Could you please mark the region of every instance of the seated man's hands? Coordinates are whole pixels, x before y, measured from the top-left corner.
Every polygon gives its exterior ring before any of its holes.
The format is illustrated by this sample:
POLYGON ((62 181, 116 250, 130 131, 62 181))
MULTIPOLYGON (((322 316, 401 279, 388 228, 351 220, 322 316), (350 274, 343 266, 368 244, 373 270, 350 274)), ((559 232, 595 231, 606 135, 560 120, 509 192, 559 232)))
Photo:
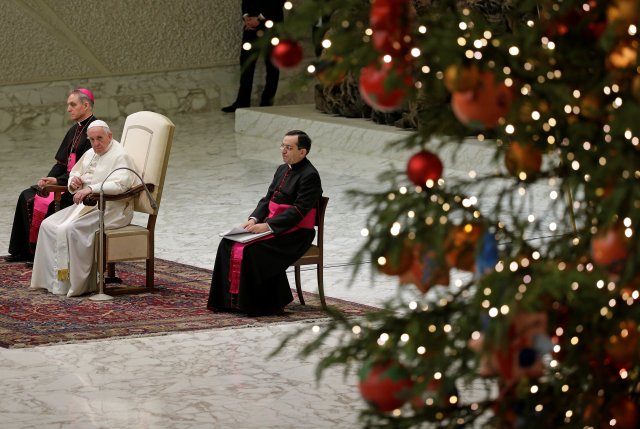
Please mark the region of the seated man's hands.
POLYGON ((242 223, 240 226, 248 232, 257 233, 265 232, 270 230, 270 229, 267 223, 257 223, 257 222, 254 218, 250 219, 246 222, 242 223))
POLYGON ((258 224, 251 225, 247 227, 245 227, 245 231, 246 230, 253 233, 258 233, 265 232, 270 230, 268 224, 266 223, 256 223, 258 224))
POLYGON ((39 179, 37 183, 38 187, 42 188, 48 185, 57 185, 57 179, 54 177, 44 177, 40 179, 39 179))
POLYGON ((91 188, 87 187, 87 188, 77 191, 73 196, 73 200, 75 204, 80 204, 88 195, 92 194, 92 192, 91 188))
POLYGON ((79 189, 82 188, 83 184, 83 183, 82 179, 78 176, 72 176, 69 180, 69 184, 71 188, 75 189, 79 189))

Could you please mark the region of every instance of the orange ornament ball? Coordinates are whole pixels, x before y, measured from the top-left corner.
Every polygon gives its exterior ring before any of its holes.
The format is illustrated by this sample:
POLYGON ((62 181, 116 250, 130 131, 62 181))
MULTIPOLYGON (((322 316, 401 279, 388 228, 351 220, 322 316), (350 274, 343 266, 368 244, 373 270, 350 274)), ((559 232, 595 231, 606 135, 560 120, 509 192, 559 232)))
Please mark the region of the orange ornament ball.
POLYGON ((478 242, 482 236, 484 229, 481 224, 475 224, 469 223, 464 225, 453 227, 444 243, 445 259, 447 266, 456 268, 465 271, 475 271, 476 255, 476 251, 478 242))
POLYGON ((610 54, 607 59, 607 64, 609 68, 618 69, 626 69, 634 67, 637 65, 638 57, 637 58, 638 50, 638 42, 635 40, 631 42, 618 44, 610 54))
POLYGON ((618 327, 618 331, 609 337, 605 344, 605 349, 609 357, 617 364, 622 367, 626 367, 632 365, 637 359, 639 355, 638 341, 639 337, 636 321, 631 320, 620 322, 618 327))
POLYGON ((488 129, 495 128, 498 124, 500 119, 507 115, 511 107, 512 99, 512 90, 504 84, 496 82, 494 74, 490 72, 485 72, 481 74, 478 84, 474 89, 467 91, 458 91, 453 93, 451 103, 453 112, 459 121, 471 128, 478 129, 488 129))
POLYGON ((612 418, 616 420, 615 427, 617 429, 638 429, 638 425, 640 422, 640 416, 638 410, 638 405, 635 401, 628 397, 624 396, 625 397, 618 397, 613 399, 609 408, 609 412, 612 418))
POLYGON ((640 74, 638 74, 632 79, 631 90, 631 92, 633 96, 636 100, 640 101, 640 74))
POLYGON ((623 266, 629 254, 628 245, 628 239, 625 237, 623 228, 619 226, 614 226, 598 234, 592 238, 591 245, 591 254, 593 262, 598 265, 606 267, 615 271, 619 271, 623 266))
POLYGON ((593 94, 588 94, 581 98, 580 103, 580 109, 582 116, 583 116, 589 119, 596 119, 601 116, 602 110, 602 104, 599 97, 593 94))
POLYGON ((507 148, 505 154, 504 162, 509 174, 522 180, 530 179, 540 172, 542 161, 542 151, 534 146, 532 145, 525 145, 518 142, 511 142, 507 148))
POLYGON ((409 270, 413 262, 413 256, 414 252, 410 245, 406 244, 398 251, 394 252, 390 251, 388 252, 384 252, 383 256, 385 261, 384 264, 380 264, 378 259, 378 269, 383 273, 389 275, 399 275, 409 270))

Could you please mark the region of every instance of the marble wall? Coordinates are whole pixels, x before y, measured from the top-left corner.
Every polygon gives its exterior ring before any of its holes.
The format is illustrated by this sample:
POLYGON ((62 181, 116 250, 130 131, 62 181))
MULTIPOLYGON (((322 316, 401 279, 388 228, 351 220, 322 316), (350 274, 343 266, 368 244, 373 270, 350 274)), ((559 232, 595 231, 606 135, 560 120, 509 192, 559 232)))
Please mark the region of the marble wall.
MULTIPOLYGON (((180 113, 196 113, 217 110, 223 105, 229 104, 234 100, 238 86, 239 65, 198 69, 140 74, 126 76, 104 77, 0 86, 0 134, 13 128, 35 129, 48 126, 55 127, 68 125, 68 118, 65 105, 68 92, 73 88, 82 86, 92 89, 96 98, 94 113, 101 119, 113 122, 120 121, 131 113, 142 110, 156 111, 171 117, 180 113)), ((291 73, 282 73, 275 104, 296 104, 310 102, 312 95, 310 91, 301 91, 289 86, 291 73)), ((261 66, 256 72, 254 83, 254 99, 258 99, 264 81, 263 76, 264 72, 261 66)))
MULTIPOLYGON (((238 62, 241 35, 240 0, 104 0, 97 2, 78 0, 5 0, 0 11, 3 30, 0 34, 0 133, 14 128, 37 129, 41 127, 67 125, 65 102, 69 90, 81 86, 89 87, 96 96, 95 114, 106 121, 119 121, 134 111, 151 110, 170 116, 181 113, 214 111, 234 100, 240 75, 238 62)), ((279 104, 294 104, 313 101, 312 91, 288 87, 295 71, 281 73, 281 82, 275 102, 279 104)), ((254 93, 257 100, 263 85, 264 65, 259 62, 254 82, 254 93)))
POLYGON ((236 64, 237 60, 241 28, 240 0, 105 0, 97 1, 75 0, 3 0, 0 15, 3 29, 0 33, 0 56, 2 63, 0 70, 0 85, 150 73, 161 71, 193 69, 236 64))

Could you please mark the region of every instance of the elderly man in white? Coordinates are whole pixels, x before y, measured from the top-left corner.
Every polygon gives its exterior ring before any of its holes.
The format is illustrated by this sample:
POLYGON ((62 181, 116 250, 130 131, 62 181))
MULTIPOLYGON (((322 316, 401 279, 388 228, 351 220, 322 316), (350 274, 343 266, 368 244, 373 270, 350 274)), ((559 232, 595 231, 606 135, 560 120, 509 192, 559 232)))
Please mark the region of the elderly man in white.
MULTIPOLYGON (((107 124, 101 120, 96 120, 89 125, 87 133, 92 147, 83 155, 70 172, 68 188, 71 193, 75 204, 50 216, 42 223, 35 255, 30 289, 46 289, 54 294, 70 296, 76 296, 97 290, 96 254, 94 246, 95 234, 99 229, 99 214, 97 206, 85 206, 82 201, 89 194, 103 190, 105 194, 122 194, 140 182, 133 172, 124 169, 113 172, 118 168, 124 167, 135 169, 134 163, 117 140, 112 140, 112 134, 107 124)), ((107 202, 104 214, 105 229, 119 228, 129 224, 133 216, 133 200, 128 199, 107 202)))

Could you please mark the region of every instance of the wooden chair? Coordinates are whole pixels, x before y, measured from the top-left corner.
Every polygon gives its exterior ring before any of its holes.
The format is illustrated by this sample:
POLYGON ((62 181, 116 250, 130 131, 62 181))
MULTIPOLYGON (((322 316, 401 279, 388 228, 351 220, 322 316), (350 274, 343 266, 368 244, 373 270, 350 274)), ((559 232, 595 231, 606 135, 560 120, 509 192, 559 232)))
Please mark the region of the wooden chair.
POLYGON ((321 303, 323 309, 326 309, 326 303, 324 294, 323 279, 323 252, 324 230, 324 219, 327 205, 330 198, 322 196, 319 202, 316 214, 317 238, 317 244, 312 244, 305 254, 292 264, 294 268, 294 275, 298 297, 301 304, 305 305, 301 287, 300 268, 303 265, 316 265, 318 286, 319 295, 321 303))
MULTIPOLYGON (((155 225, 160 205, 163 187, 175 126, 167 117, 154 112, 142 111, 129 115, 126 119, 120 143, 133 160, 140 175, 143 179, 156 203, 153 208, 141 184, 122 195, 104 195, 105 204, 111 201, 133 196, 135 212, 148 214, 147 226, 131 224, 122 228, 106 230, 104 236, 104 264, 107 268, 107 283, 117 283, 119 279, 115 278, 115 262, 138 260, 146 260, 146 279, 144 287, 110 287, 104 292, 115 295, 125 293, 137 293, 151 291, 154 287, 154 239, 155 225)), ((52 192, 67 191, 66 187, 48 186, 43 190, 52 192)), ((99 193, 94 193, 87 197, 95 202, 99 201, 99 193)), ((60 198, 57 194, 54 198, 57 204, 60 198)), ((91 204, 86 199, 84 204, 91 204)))

